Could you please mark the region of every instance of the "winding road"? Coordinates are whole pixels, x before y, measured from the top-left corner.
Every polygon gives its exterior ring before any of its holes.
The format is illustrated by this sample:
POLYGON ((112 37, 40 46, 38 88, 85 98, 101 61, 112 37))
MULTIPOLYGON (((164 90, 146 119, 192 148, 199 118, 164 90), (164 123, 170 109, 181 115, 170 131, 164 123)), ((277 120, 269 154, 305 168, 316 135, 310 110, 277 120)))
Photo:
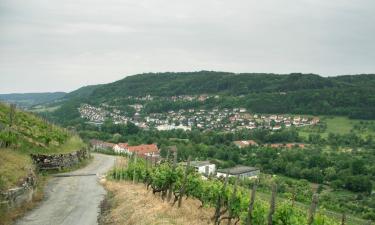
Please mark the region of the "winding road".
POLYGON ((45 189, 45 199, 39 206, 28 213, 22 218, 16 222, 16 225, 93 225, 97 224, 97 219, 99 212, 100 203, 104 198, 106 192, 103 187, 99 184, 99 177, 108 171, 114 165, 115 157, 113 156, 97 154, 92 154, 94 158, 92 162, 86 167, 70 173, 60 174, 49 181, 45 189))

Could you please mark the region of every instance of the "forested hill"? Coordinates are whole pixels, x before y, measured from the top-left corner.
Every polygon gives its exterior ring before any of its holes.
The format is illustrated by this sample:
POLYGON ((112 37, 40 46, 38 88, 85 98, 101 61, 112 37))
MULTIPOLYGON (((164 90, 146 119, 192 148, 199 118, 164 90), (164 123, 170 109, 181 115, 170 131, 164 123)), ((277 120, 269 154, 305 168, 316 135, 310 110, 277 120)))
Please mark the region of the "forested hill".
POLYGON ((333 88, 346 88, 364 86, 374 87, 375 83, 375 75, 338 76, 338 77, 325 78, 314 74, 293 74, 283 75, 271 74, 249 73, 236 74, 232 73, 222 72, 201 71, 199 72, 173 73, 152 73, 130 76, 116 82, 100 86, 93 91, 93 97, 104 97, 143 96, 149 94, 155 96, 168 96, 179 95, 202 94, 218 94, 244 95, 256 92, 283 92, 305 90, 311 90, 333 88))
POLYGON ((13 103, 21 107, 25 108, 33 106, 33 105, 42 104, 54 101, 59 99, 65 96, 67 94, 64 92, 55 92, 51 93, 25 93, 5 94, 0 94, 0 100, 3 101, 10 103, 13 103))
POLYGON ((264 74, 239 74, 220 72, 200 71, 202 72, 172 73, 153 73, 136 75, 127 77, 119 81, 109 84, 101 86, 93 92, 93 96, 110 96, 114 97, 127 96, 143 96, 147 94, 155 96, 190 95, 197 94, 217 94, 222 93, 224 94, 239 95, 247 94, 251 92, 264 92, 287 91, 303 89, 312 89, 339 86, 346 82, 335 82, 332 80, 323 78, 317 75, 310 74, 308 75, 296 74, 286 75, 264 74))
MULTIPOLYGON (((222 97, 205 103, 205 107, 244 107, 254 112, 269 113, 287 113, 310 114, 341 115, 364 119, 375 119, 375 75, 351 75, 331 77, 324 77, 314 74, 301 74, 297 73, 282 75, 275 74, 245 73, 238 74, 225 72, 199 71, 201 72, 161 73, 151 73, 129 76, 121 80, 109 84, 87 87, 76 91, 74 101, 66 102, 67 107, 63 106, 57 114, 61 115, 65 113, 76 116, 77 112, 71 111, 81 102, 98 103, 111 102, 115 99, 123 99, 129 96, 144 96, 148 95, 155 96, 198 95, 202 94, 217 95, 222 97)), ((156 111, 174 109, 180 107, 170 104, 164 107, 163 102, 159 102, 156 111)), ((118 101, 118 104, 126 104, 126 101, 118 101)))

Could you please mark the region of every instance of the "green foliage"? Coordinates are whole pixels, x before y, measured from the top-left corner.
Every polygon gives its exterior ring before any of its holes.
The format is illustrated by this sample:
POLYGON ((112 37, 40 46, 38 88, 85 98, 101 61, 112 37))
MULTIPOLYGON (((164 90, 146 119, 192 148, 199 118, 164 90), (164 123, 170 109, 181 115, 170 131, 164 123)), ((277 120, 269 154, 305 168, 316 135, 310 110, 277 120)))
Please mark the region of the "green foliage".
POLYGON ((344 76, 324 78, 313 74, 291 74, 287 75, 265 74, 238 74, 223 72, 200 71, 188 73, 153 73, 130 76, 110 84, 85 87, 67 95, 66 100, 58 111, 53 113, 51 117, 60 122, 69 123, 69 120, 78 119, 77 109, 81 103, 89 103, 95 105, 105 102, 117 107, 122 108, 129 104, 134 103, 127 98, 131 96, 144 96, 148 95, 157 96, 153 101, 142 102, 145 107, 143 112, 147 113, 192 108, 211 108, 216 107, 225 108, 244 107, 253 112, 264 113, 284 113, 326 115, 345 115, 352 118, 365 119, 375 119, 375 75, 344 76), (204 102, 194 101, 169 101, 161 97, 180 95, 200 95, 202 94, 220 95, 220 98, 211 98, 204 102), (78 107, 71 106, 78 103, 78 107), (70 119, 59 118, 64 116, 70 119))
MULTIPOLYGON (((190 170, 187 178, 186 195, 197 199, 201 201, 203 206, 209 206, 214 207, 220 194, 223 200, 224 206, 230 210, 234 218, 238 218, 246 222, 247 211, 249 202, 249 194, 247 189, 241 186, 237 187, 236 195, 233 196, 234 190, 234 185, 229 183, 223 193, 223 183, 216 179, 202 180, 201 176, 193 170, 190 170)), ((134 173, 137 180, 143 181, 147 184, 152 186, 154 192, 159 191, 165 191, 174 184, 174 194, 178 195, 183 181, 184 173, 184 168, 180 165, 175 171, 167 161, 151 168, 146 165, 146 161, 138 158, 136 163, 133 159, 126 168, 116 168, 110 172, 109 176, 113 179, 118 180, 133 180, 134 173)), ((276 212, 273 218, 274 224, 286 225, 293 224, 298 225, 307 223, 307 214, 305 210, 293 207, 289 202, 283 202, 276 207, 276 212)), ((253 220, 254 224, 266 224, 266 218, 269 205, 265 201, 257 200, 253 213, 253 220)), ((339 224, 332 219, 319 214, 314 222, 317 225, 334 225, 339 224)))
POLYGON ((9 114, 11 113, 11 108, 4 104, 0 104, 0 144, 3 143, 4 147, 8 147, 15 148, 26 151, 37 151, 39 150, 44 151, 54 149, 56 149, 71 138, 71 136, 67 131, 44 120, 30 113, 28 113, 18 110, 15 111, 13 121, 11 122, 9 114))

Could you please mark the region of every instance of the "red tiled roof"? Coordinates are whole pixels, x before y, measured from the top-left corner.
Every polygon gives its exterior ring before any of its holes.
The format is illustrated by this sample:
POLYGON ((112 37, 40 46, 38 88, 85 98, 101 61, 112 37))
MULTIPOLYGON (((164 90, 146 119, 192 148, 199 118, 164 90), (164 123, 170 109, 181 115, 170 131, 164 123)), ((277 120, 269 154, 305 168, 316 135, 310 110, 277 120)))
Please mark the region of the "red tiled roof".
POLYGON ((123 149, 128 148, 128 143, 119 143, 117 145, 121 148, 125 148, 123 149))
POLYGON ((243 141, 234 141, 234 143, 238 146, 244 147, 251 146, 257 146, 258 144, 253 140, 245 140, 243 141))
POLYGON ((148 145, 143 145, 133 146, 129 146, 127 147, 130 153, 131 152, 135 152, 139 155, 143 155, 149 153, 157 153, 159 152, 158 148, 156 144, 150 144, 148 145))

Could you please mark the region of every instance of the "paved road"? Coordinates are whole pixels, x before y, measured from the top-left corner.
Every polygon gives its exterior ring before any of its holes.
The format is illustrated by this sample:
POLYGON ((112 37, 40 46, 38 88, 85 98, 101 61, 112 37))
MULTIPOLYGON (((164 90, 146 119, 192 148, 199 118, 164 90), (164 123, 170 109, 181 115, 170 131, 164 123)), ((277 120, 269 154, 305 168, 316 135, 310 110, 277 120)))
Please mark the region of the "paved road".
POLYGON ((55 177, 50 180, 45 190, 46 194, 46 198, 40 205, 18 221, 15 223, 18 225, 92 225, 97 224, 97 219, 99 211, 99 207, 100 203, 103 199, 106 192, 102 186, 98 183, 98 177, 109 170, 114 165, 115 157, 106 155, 96 154, 92 154, 94 157, 93 162, 84 168, 68 173, 77 176, 63 177, 55 177), (93 176, 89 174, 98 174, 93 176))

